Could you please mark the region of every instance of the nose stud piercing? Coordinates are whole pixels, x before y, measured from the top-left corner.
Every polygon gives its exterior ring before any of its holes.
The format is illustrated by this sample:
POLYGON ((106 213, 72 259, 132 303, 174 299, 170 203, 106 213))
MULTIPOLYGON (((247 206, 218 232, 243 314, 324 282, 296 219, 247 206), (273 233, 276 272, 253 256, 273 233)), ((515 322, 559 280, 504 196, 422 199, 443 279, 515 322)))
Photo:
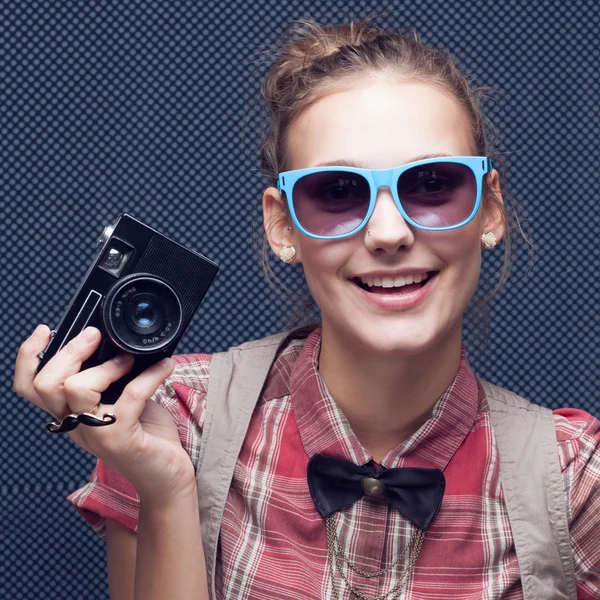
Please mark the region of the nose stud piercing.
POLYGON ((481 237, 481 248, 486 250, 494 247, 497 242, 497 238, 493 232, 484 232, 481 237))
POLYGON ((284 262, 288 264, 292 263, 295 258, 296 254, 296 249, 292 246, 284 246, 279 254, 279 258, 284 262))

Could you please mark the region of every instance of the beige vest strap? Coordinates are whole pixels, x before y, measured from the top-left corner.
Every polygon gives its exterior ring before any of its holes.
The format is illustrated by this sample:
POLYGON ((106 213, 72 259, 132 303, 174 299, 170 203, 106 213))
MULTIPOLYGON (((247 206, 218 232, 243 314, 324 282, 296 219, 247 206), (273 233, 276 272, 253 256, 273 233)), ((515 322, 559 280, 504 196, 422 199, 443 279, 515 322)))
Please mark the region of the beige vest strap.
POLYGON ((502 485, 521 576, 525 600, 549 599, 556 600, 577 600, 576 585, 567 515, 567 502, 559 463, 553 414, 550 410, 534 404, 513 393, 481 380, 490 409, 490 415, 500 459, 500 472, 502 485))
MULTIPOLYGON (((499 450, 501 478, 521 575, 525 600, 576 600, 575 580, 567 517, 567 507, 558 460, 554 425, 551 411, 534 405, 512 393, 481 380, 490 406, 492 423, 499 450)), ((196 475, 202 536, 211 598, 215 598, 215 575, 220 527, 225 505, 236 463, 254 409, 273 361, 281 344, 294 332, 285 332, 254 342, 248 342, 223 353, 216 353, 212 359, 198 469, 196 475)))
POLYGON ((211 598, 215 598, 215 575, 219 533, 226 501, 237 459, 242 447, 253 411, 278 349, 289 333, 285 332, 254 342, 248 342, 223 353, 213 355, 211 363, 204 424, 197 472, 196 476, 202 537, 207 571, 209 593, 211 598))

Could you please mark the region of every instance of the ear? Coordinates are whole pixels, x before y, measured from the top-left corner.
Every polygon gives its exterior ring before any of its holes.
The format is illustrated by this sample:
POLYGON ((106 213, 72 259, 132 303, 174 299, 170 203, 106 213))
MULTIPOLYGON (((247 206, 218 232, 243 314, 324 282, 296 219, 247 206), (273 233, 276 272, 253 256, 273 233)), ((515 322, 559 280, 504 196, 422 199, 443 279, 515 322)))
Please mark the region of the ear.
POLYGON ((268 242, 274 254, 279 257, 282 249, 286 246, 294 246, 296 253, 296 258, 291 262, 296 263, 301 262, 300 255, 300 250, 292 220, 286 207, 285 202, 281 195, 275 187, 269 187, 264 191, 262 201, 264 225, 268 242), (292 227, 291 231, 288 227, 292 227))
POLYGON ((499 175, 497 170, 493 169, 487 176, 486 181, 493 197, 492 202, 488 201, 484 213, 484 217, 482 221, 482 229, 481 233, 488 232, 493 232, 498 242, 501 240, 504 234, 506 225, 503 219, 503 213, 501 209, 504 205, 499 180, 499 175))

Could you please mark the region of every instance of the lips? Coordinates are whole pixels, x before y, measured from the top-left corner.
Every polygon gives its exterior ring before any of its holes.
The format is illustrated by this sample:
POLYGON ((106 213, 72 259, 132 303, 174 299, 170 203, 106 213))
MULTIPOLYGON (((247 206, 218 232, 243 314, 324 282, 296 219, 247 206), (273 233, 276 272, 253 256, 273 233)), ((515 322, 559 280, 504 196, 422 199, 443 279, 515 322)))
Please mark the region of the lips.
POLYGON ((373 291, 375 286, 365 289, 354 279, 349 279, 359 297, 369 305, 376 307, 377 310, 390 311, 403 311, 412 309, 418 306, 427 299, 431 292, 436 286, 439 272, 434 270, 426 280, 418 284, 410 284, 397 288, 386 288, 380 287, 373 291))

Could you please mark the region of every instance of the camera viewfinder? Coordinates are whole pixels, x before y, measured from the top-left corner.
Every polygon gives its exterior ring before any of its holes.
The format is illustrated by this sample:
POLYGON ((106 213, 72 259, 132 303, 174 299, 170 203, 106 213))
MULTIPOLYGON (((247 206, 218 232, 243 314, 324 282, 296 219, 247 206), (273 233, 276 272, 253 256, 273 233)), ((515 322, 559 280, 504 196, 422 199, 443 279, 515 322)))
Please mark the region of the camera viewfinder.
POLYGON ((104 251, 103 256, 98 266, 103 270, 118 278, 120 276, 133 253, 133 248, 121 240, 113 238, 104 251))

